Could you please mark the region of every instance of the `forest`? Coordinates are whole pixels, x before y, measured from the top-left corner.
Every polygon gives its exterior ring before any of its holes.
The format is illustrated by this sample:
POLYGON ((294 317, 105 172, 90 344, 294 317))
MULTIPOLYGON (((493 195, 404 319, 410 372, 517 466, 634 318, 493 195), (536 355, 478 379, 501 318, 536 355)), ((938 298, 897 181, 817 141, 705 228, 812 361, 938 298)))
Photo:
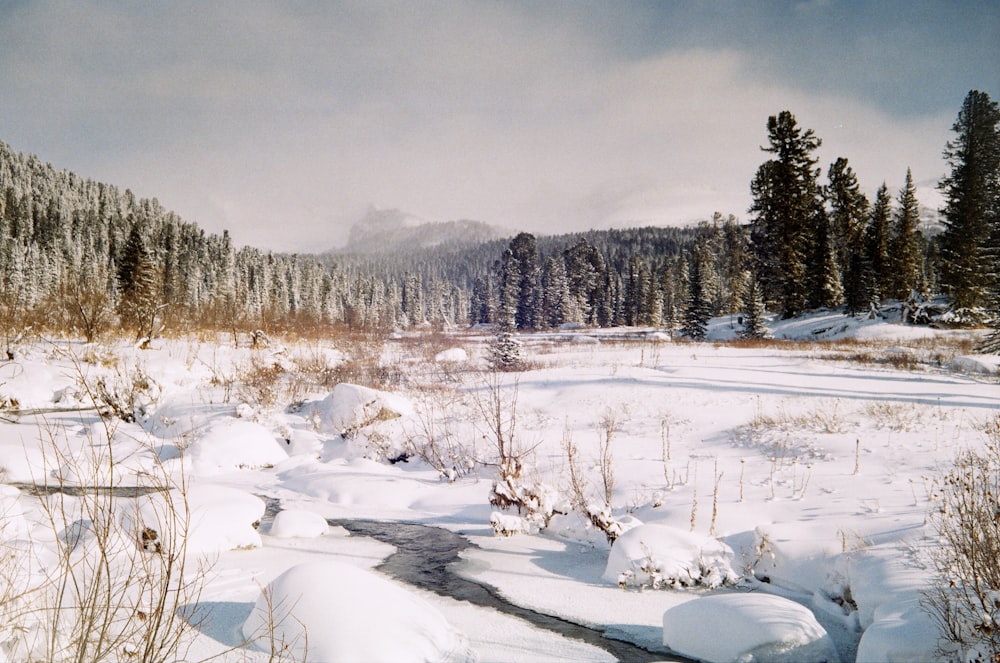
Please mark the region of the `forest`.
POLYGON ((908 321, 996 326, 1000 299, 1000 109, 987 93, 972 90, 964 100, 943 153, 950 172, 938 183, 945 200, 939 227, 922 221, 912 174, 897 193, 881 185, 869 201, 846 157, 821 168, 815 153, 822 140, 785 110, 766 120, 765 160, 749 180, 753 201, 747 222, 719 213, 695 226, 682 228, 643 227, 538 237, 524 231, 509 239, 440 245, 406 253, 291 255, 235 246, 228 232, 212 235, 164 208, 156 199, 137 199, 131 191, 87 179, 0 144, 0 326, 8 347, 26 329, 64 331, 91 339, 119 327, 144 340, 165 332, 213 329, 236 333, 345 326, 354 329, 445 328, 490 323, 516 330, 552 329, 568 323, 592 326, 656 326, 699 340, 713 315, 740 316, 745 337, 764 335, 763 314, 766 309, 786 318, 820 308, 878 316, 880 305, 891 300, 906 302, 908 321), (938 295, 947 298, 944 308, 927 306, 938 295))

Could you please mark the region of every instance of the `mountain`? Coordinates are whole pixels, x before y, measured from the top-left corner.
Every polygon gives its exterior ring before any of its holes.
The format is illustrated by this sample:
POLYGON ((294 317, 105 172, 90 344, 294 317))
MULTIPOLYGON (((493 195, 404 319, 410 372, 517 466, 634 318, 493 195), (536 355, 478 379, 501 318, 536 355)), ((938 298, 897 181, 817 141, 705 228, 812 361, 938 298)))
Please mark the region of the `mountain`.
POLYGON ((371 206, 365 216, 350 228, 347 245, 335 252, 361 254, 385 254, 437 247, 473 245, 487 242, 512 234, 483 222, 468 220, 459 220, 444 222, 431 222, 397 209, 378 209, 371 206))

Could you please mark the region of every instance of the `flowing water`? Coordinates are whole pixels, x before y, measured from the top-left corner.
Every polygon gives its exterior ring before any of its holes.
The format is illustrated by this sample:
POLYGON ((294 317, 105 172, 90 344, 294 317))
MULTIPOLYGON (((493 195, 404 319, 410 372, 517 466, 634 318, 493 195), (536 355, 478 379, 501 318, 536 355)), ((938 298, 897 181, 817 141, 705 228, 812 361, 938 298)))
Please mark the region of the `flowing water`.
MULTIPOLYGON (((343 527, 355 535, 366 536, 394 546, 397 550, 381 564, 378 569, 401 581, 437 594, 489 608, 524 620, 535 626, 588 644, 606 651, 621 661, 638 662, 665 661, 664 654, 652 652, 631 643, 608 638, 602 631, 528 609, 509 602, 494 587, 464 578, 452 570, 452 565, 460 560, 460 552, 475 545, 458 534, 438 527, 409 523, 346 519, 328 521, 331 525, 343 527)), ((688 660, 672 655, 672 660, 680 661, 688 660)))

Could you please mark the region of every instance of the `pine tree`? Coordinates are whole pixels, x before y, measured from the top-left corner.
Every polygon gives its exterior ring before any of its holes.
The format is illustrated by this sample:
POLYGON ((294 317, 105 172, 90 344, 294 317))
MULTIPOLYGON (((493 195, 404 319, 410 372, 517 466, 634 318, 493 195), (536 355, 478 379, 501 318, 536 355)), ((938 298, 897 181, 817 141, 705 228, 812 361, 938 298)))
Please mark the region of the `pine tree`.
POLYGON ((528 330, 538 328, 540 324, 540 309, 541 305, 540 278, 537 245, 535 237, 529 233, 522 232, 513 238, 510 244, 511 255, 513 259, 517 277, 517 298, 515 316, 516 328, 528 330))
POLYGON ((123 326, 135 330, 137 340, 144 339, 151 340, 155 330, 155 318, 158 308, 156 299, 158 290, 157 268, 148 249, 139 223, 134 223, 130 232, 119 263, 118 282, 121 293, 118 309, 123 326))
POLYGON ((499 266, 499 292, 498 305, 494 322, 497 326, 504 326, 512 330, 516 328, 520 286, 520 274, 516 260, 511 249, 507 248, 502 254, 499 266))
POLYGON ((501 320, 494 324, 494 335, 488 345, 488 360, 493 371, 512 371, 520 368, 522 361, 521 344, 514 336, 513 328, 507 323, 501 320))
POLYGON ((711 318, 711 305, 707 298, 705 290, 705 267, 706 263, 703 247, 695 247, 689 263, 688 292, 685 306, 681 334, 695 340, 703 340, 707 332, 708 324, 711 318))
POLYGON ((768 299, 778 302, 783 318, 793 317, 805 308, 807 296, 807 265, 811 244, 810 221, 816 207, 818 192, 816 180, 818 173, 813 168, 817 160, 811 154, 822 144, 811 129, 803 131, 789 110, 768 118, 769 145, 761 149, 776 156, 760 166, 751 184, 753 199, 751 211, 754 215, 751 238, 759 274, 768 299))
POLYGON ((889 243, 891 235, 891 202, 886 184, 883 182, 876 194, 876 199, 872 209, 871 216, 866 232, 866 262, 869 273, 869 302, 877 305, 889 297, 892 285, 891 263, 889 253, 889 243))
POLYGON ((747 280, 746 285, 742 293, 742 328, 738 335, 742 338, 747 339, 765 338, 767 332, 765 321, 765 307, 761 291, 755 275, 751 274, 747 280))
POLYGON ((833 233, 829 218, 825 210, 821 205, 817 205, 814 214, 812 252, 809 273, 809 303, 812 307, 833 308, 840 305, 843 300, 842 281, 837 259, 833 233))
POLYGON ((542 321, 545 327, 558 327, 570 319, 570 300, 568 283, 565 266, 562 256, 550 256, 545 259, 544 264, 542 282, 542 321))
POLYGON ((475 279, 472 290, 469 315, 470 315, 470 324, 489 323, 493 321, 491 299, 492 301, 492 290, 490 282, 488 278, 479 277, 475 279))
POLYGON ((1000 145, 1000 108, 986 93, 974 90, 968 93, 952 129, 958 136, 947 143, 944 155, 952 171, 938 184, 947 199, 943 211, 945 229, 941 237, 940 257, 941 263, 941 283, 951 297, 955 308, 963 309, 986 306, 992 298, 995 305, 1000 274, 1000 145))
POLYGON ((921 239, 919 231, 919 207, 913 182, 911 170, 907 169, 904 187, 899 191, 898 208, 895 215, 890 246, 890 254, 892 281, 891 296, 899 301, 907 300, 911 293, 919 289, 922 258, 921 249, 921 239))
POLYGON ((865 232, 869 210, 869 202, 861 191, 855 174, 845 158, 839 158, 830 166, 827 176, 829 183, 823 190, 824 199, 829 207, 828 212, 838 264, 842 279, 842 289, 846 314, 853 315, 868 308, 867 268, 865 260, 865 232))

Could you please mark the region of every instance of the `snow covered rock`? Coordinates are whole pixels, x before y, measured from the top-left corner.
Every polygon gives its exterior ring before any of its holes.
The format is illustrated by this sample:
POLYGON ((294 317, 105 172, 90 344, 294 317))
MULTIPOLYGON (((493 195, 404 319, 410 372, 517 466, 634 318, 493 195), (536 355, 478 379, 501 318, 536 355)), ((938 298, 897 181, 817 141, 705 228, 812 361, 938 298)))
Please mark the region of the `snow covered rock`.
POLYGON ((184 493, 174 489, 166 493, 154 493, 140 498, 138 506, 138 522, 133 524, 135 539, 148 550, 155 551, 178 545, 183 535, 187 554, 214 554, 229 550, 261 547, 262 542, 256 528, 265 511, 264 501, 249 493, 233 488, 211 485, 190 486, 184 493))
POLYGON ((269 534, 277 538, 313 538, 325 534, 328 530, 329 526, 326 520, 320 515, 314 512, 298 509, 287 509, 279 512, 275 517, 271 526, 269 534))
POLYGON ((739 578, 731 566, 734 555, 728 546, 714 538, 706 537, 664 525, 642 524, 626 531, 617 538, 610 551, 603 580, 621 585, 650 585, 656 588, 663 586, 686 586, 701 585, 712 587, 734 582, 739 578))
POLYGON ((376 422, 394 419, 413 412, 412 404, 406 399, 397 395, 353 384, 342 383, 337 385, 327 397, 315 405, 315 413, 319 420, 332 431, 339 434, 352 432, 376 422))
POLYGON ((764 593, 735 593, 701 597, 670 608, 663 615, 663 644, 679 654, 711 663, 751 663, 764 661, 778 663, 839 662, 839 657, 830 637, 808 609, 788 599, 764 593))
POLYGON ((295 660, 334 662, 459 661, 474 661, 476 656, 468 650, 463 638, 436 609, 414 594, 371 572, 338 562, 325 561, 300 564, 287 570, 270 583, 242 627, 243 635, 268 651, 269 630, 273 629, 274 640, 288 647, 288 655, 295 660))
POLYGON ((256 423, 231 419, 227 419, 213 423, 202 437, 193 442, 184 454, 187 469, 190 473, 198 475, 210 475, 238 469, 256 469, 270 467, 288 458, 288 455, 269 430, 256 423))

